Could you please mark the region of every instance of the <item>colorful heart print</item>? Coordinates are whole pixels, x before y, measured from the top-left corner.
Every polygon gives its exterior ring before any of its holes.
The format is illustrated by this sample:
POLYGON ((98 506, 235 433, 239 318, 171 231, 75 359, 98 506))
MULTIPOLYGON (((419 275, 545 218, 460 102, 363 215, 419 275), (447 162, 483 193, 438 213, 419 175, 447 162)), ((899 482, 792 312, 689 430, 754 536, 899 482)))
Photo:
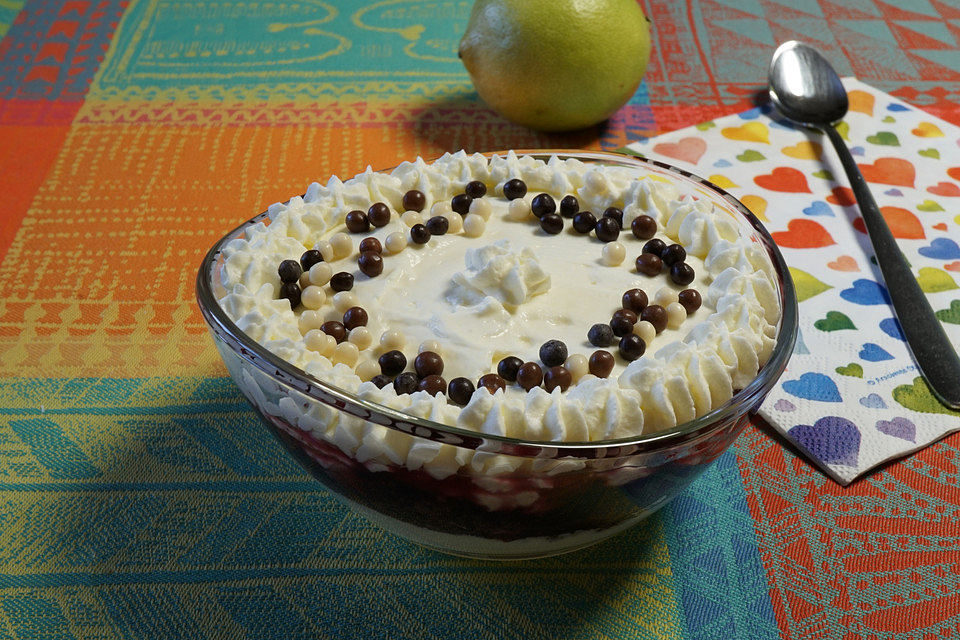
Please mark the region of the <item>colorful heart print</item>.
POLYGON ((812 425, 798 425, 788 430, 788 435, 799 445, 808 451, 816 458, 828 464, 841 465, 855 467, 858 460, 861 441, 861 433, 855 424, 848 419, 837 416, 827 416, 818 420, 812 425))
POLYGON ((808 372, 801 375, 799 379, 783 382, 783 389, 788 393, 802 399, 823 402, 842 402, 842 398, 835 382, 829 377, 820 373, 808 372))
MULTIPOLYGON (((890 206, 880 207, 881 213, 894 237, 901 239, 924 239, 926 235, 922 224, 915 214, 904 208, 890 206)), ((860 232, 866 234, 866 227, 862 218, 857 218, 853 223, 854 228, 860 232)))
POLYGON ((889 157, 878 158, 873 164, 862 164, 858 165, 865 179, 869 182, 899 186, 913 187, 916 173, 914 165, 910 162, 901 158, 889 157))
POLYGON ((754 177, 754 182, 759 186, 765 189, 778 192, 795 193, 811 193, 811 192, 804 174, 800 171, 789 167, 777 167, 769 174, 765 174, 754 177))
POLYGON ((788 222, 788 226, 786 231, 775 232, 771 234, 775 242, 783 247, 800 249, 826 247, 837 243, 823 226, 813 220, 799 219, 794 219, 788 222))
POLYGON ((697 137, 685 137, 674 143, 659 143, 652 148, 654 152, 668 157, 678 159, 695 165, 707 150, 707 144, 704 139, 697 137))

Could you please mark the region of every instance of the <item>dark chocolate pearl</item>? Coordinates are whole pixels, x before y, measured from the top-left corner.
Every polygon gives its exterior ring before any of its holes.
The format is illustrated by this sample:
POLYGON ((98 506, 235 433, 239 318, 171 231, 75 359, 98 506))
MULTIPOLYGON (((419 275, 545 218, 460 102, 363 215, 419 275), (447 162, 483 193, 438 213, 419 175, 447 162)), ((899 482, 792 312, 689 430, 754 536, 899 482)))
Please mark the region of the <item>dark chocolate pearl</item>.
POLYGON ((348 272, 340 272, 333 274, 329 282, 332 290, 336 292, 347 291, 351 290, 353 288, 354 280, 354 276, 348 272))
POLYGON ((572 195, 567 195, 560 200, 559 210, 560 214, 565 217, 572 217, 579 212, 579 203, 576 197, 572 195))
POLYGON ((664 263, 668 265, 672 265, 679 262, 683 262, 686 257, 686 251, 682 245, 674 243, 665 247, 661 254, 661 258, 664 263))
POLYGON ((615 319, 623 318, 628 320, 631 324, 635 324, 638 320, 638 316, 637 313, 630 309, 626 308, 622 308, 617 310, 613 313, 612 318, 615 319))
POLYGON ((648 304, 648 295, 641 289, 635 288, 625 292, 622 297, 622 304, 623 308, 628 309, 636 313, 640 313, 648 304))
POLYGON ((380 254, 382 254, 383 249, 380 240, 374 237, 368 237, 359 242, 358 251, 362 253, 367 251, 371 251, 380 254))
POLYGON ((631 230, 634 236, 638 239, 646 240, 651 238, 655 235, 657 228, 657 224, 654 218, 647 215, 640 215, 633 220, 631 224, 631 230))
POLYGON ((347 339, 347 331, 345 326, 339 321, 327 321, 320 326, 320 330, 335 339, 338 344, 347 339))
POLYGON ((593 346, 602 347, 611 346, 615 341, 615 336, 612 328, 607 324, 599 323, 593 325, 588 332, 588 340, 593 346))
POLYGON ((360 254, 358 258, 358 264, 360 271, 369 277, 373 278, 381 274, 383 270, 383 259, 380 253, 372 251, 365 251, 360 254))
POLYGON ((572 382, 572 375, 564 366, 554 366, 547 369, 544 375, 544 386, 547 391, 552 392, 555 388, 559 387, 562 392, 567 390, 572 382))
POLYGON ((529 391, 533 388, 539 386, 543 380, 543 372, 541 367, 535 362, 527 362, 520 367, 517 374, 517 382, 524 390, 529 391))
POLYGON ((487 188, 483 182, 474 180, 468 183, 465 187, 465 192, 470 198, 475 199, 483 197, 486 194, 487 188))
POLYGON ((395 376, 402 372, 407 367, 407 359, 401 351, 397 350, 392 350, 386 352, 379 356, 378 361, 382 374, 389 376, 395 376))
POLYGON ((299 261, 289 259, 281 261, 278 267, 278 272, 281 282, 286 283, 297 283, 303 271, 299 261))
POLYGON ((607 378, 612 371, 615 363, 615 357, 607 351, 603 350, 597 350, 588 359, 589 373, 600 378, 607 378))
POLYGON ((301 290, 299 285, 294 282, 286 282, 281 284, 279 295, 280 299, 287 299, 290 303, 291 309, 295 309, 300 305, 301 299, 301 290))
POLYGON ((506 381, 500 376, 494 373, 490 373, 481 377, 478 382, 478 387, 485 387, 492 395, 498 391, 504 391, 506 387, 506 381))
POLYGON ((345 215, 345 223, 348 230, 353 233, 367 232, 370 226, 367 214, 359 210, 354 210, 345 215))
POLYGON ((550 194, 542 193, 534 197, 531 202, 531 210, 538 219, 547 214, 553 214, 556 210, 556 203, 550 194))
POLYGON ((410 230, 410 236, 412 241, 417 244, 425 244, 431 239, 431 232, 422 224, 415 224, 410 230))
POLYGON ((442 216, 434 216, 428 219, 425 226, 431 235, 444 235, 449 230, 449 220, 442 216))
POLYGON ((562 365, 568 356, 568 350, 566 344, 559 340, 550 340, 541 345, 539 352, 539 356, 542 362, 549 367, 562 365))
POLYGON ((617 240, 621 229, 615 219, 608 217, 602 217, 595 223, 595 232, 597 239, 603 242, 611 242, 617 240))
POLYGON ((640 320, 645 320, 651 323, 658 334, 666 328, 667 322, 667 315, 666 311, 662 306, 653 304, 655 305, 649 305, 640 313, 640 320))
POLYGON ((425 194, 419 190, 413 189, 406 192, 402 198, 402 205, 405 210, 410 210, 418 212, 421 212, 425 206, 426 200, 425 194))
POLYGON ((662 269, 662 261, 660 257, 651 253, 642 253, 636 260, 636 268, 638 272, 650 276, 654 276, 660 273, 662 269))
POLYGON ((573 226, 574 230, 581 234, 586 234, 595 228, 597 220, 593 213, 589 211, 581 211, 574 215, 573 222, 573 226))
POLYGON ((316 264, 323 261, 322 254, 317 249, 312 249, 303 253, 300 259, 300 264, 304 272, 309 271, 310 268, 316 264))
POLYGON ((619 343, 618 349, 621 356, 628 361, 634 361, 643 355, 646 346, 643 340, 636 334, 630 333, 622 337, 619 343))
POLYGON ((517 373, 523 362, 520 358, 513 356, 509 356, 502 359, 498 364, 497 371, 499 375, 509 382, 515 382, 517 378, 517 373))
POLYGON ((557 213, 547 213, 540 217, 540 226, 543 231, 551 235, 559 234, 562 230, 564 225, 563 220, 557 213))
POLYGON ((512 200, 524 197, 527 192, 527 187, 524 181, 516 178, 507 181, 503 187, 503 193, 505 198, 512 200))
POLYGON ((351 330, 360 326, 366 326, 368 322, 368 314, 364 308, 357 306, 348 308, 344 313, 343 318, 343 323, 346 329, 351 330))
POLYGON ((464 406, 469 402, 475 390, 475 386, 473 382, 466 378, 462 377, 451 379, 448 386, 447 393, 450 400, 457 405, 464 406))
POLYGON ((465 194, 458 194, 451 199, 451 206, 453 210, 462 216, 466 216, 469 212, 470 206, 472 202, 472 198, 465 194))
POLYGON ((418 390, 427 392, 432 396, 447 392, 447 382, 439 375, 429 375, 420 380, 418 384, 418 390))
POLYGON ((385 387, 386 385, 391 383, 391 379, 388 375, 379 374, 375 376, 369 381, 371 382, 381 389, 385 387))
POLYGON ((613 315, 610 324, 614 334, 619 337, 631 332, 638 319, 638 315, 634 311, 627 309, 619 309, 613 315))
POLYGON ((672 281, 678 285, 683 286, 689 285, 695 278, 695 272, 693 268, 685 262, 677 262, 670 266, 670 277, 672 281))
POLYGON ((701 295, 696 289, 686 289, 678 293, 678 300, 688 314, 691 314, 701 307, 702 301, 701 295))
POLYGON ((438 375, 442 374, 444 368, 444 364, 440 355, 431 351, 423 351, 417 355, 414 361, 414 367, 416 372, 421 378, 433 375, 438 375))
POLYGON ((609 207, 604 211, 603 216, 612 218, 617 221, 618 226, 621 230, 623 227, 623 217, 624 213, 620 208, 614 207, 609 207))
POLYGON ((389 223, 391 216, 391 211, 386 203, 378 202, 369 207, 367 213, 368 220, 374 227, 383 227, 389 223))
POLYGON ((657 237, 646 242, 643 246, 642 253, 646 253, 653 254, 660 257, 666 246, 664 242, 657 237))
POLYGON ((393 384, 395 390, 398 395, 415 393, 419 384, 419 380, 415 373, 411 372, 403 372, 394 379, 393 384))

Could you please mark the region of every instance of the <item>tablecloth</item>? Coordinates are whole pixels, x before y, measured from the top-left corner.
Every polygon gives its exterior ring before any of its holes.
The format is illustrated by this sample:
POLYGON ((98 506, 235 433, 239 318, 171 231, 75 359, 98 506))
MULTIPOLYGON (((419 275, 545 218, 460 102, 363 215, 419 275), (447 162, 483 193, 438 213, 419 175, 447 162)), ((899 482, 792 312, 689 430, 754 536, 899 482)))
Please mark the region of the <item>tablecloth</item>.
POLYGON ((257 422, 218 360, 194 302, 193 279, 203 251, 227 229, 314 181, 450 150, 555 147, 603 149, 749 108, 762 89, 770 53, 780 41, 798 37, 819 47, 845 73, 960 125, 960 9, 954 0, 803 0, 643 0, 655 41, 648 75, 634 97, 603 126, 573 134, 542 135, 505 122, 480 103, 454 51, 470 10, 470 2, 414 0, 348 2, 228 0, 0 0, 0 638, 932 638, 960 636, 960 438, 953 436, 841 488, 805 462, 758 420, 685 494, 642 525, 588 550, 537 562, 491 563, 442 556, 397 539, 344 509, 290 460, 257 422))

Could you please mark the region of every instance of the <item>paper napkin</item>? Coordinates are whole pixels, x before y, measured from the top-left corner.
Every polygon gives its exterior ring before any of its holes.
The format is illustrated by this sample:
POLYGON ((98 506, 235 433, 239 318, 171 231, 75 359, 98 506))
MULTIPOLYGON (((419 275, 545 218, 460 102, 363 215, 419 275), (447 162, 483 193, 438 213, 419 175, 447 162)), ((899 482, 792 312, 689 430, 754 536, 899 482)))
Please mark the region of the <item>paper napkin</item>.
MULTIPOLYGON (((736 196, 762 220, 783 252, 798 291, 801 333, 786 371, 761 408, 759 414, 839 483, 846 484, 881 463, 915 451, 960 428, 960 413, 948 409, 933 397, 920 376, 899 330, 855 202, 838 159, 824 135, 788 123, 768 105, 632 144, 625 151, 662 158, 708 179, 736 196)), ((960 345, 960 129, 854 79, 843 79, 849 93, 850 111, 839 127, 863 173, 886 220, 953 344, 960 345)))

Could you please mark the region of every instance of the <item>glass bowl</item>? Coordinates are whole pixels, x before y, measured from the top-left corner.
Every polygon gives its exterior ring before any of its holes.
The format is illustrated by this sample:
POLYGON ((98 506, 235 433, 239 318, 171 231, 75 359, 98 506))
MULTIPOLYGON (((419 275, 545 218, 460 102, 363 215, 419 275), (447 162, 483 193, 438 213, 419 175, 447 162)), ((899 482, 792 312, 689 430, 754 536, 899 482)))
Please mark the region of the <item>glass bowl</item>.
POLYGON ((314 377, 275 356, 239 330, 219 305, 221 248, 270 214, 262 213, 227 234, 212 247, 203 260, 197 278, 197 301, 228 371, 248 401, 287 451, 341 501, 383 528, 425 547, 457 555, 493 559, 531 558, 564 553, 596 543, 638 523, 674 498, 734 441, 785 368, 797 335, 797 300, 789 271, 773 240, 755 216, 735 198, 706 180, 659 161, 618 154, 559 150, 517 151, 546 160, 552 155, 659 175, 710 199, 740 225, 742 235, 764 247, 775 270, 782 314, 772 355, 756 377, 721 406, 700 417, 667 430, 624 439, 586 442, 528 441, 485 435, 420 418, 365 400, 314 377), (357 442, 365 438, 409 440, 406 444, 445 448, 447 455, 473 460, 447 476, 402 461, 362 456, 357 442), (315 418, 338 421, 337 436, 324 435, 315 418), (313 417, 309 426, 304 423, 308 411, 313 417))

